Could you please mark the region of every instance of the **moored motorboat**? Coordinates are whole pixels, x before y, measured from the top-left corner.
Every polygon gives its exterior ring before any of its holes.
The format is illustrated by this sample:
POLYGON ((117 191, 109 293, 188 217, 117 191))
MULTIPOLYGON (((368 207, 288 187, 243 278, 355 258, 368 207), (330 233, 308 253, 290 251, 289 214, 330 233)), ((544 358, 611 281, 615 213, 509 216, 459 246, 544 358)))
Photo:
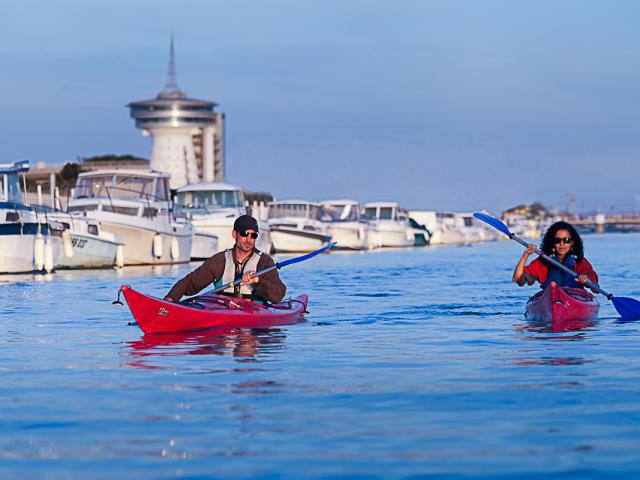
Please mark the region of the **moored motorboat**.
POLYGON ((526 306, 526 317, 531 320, 536 320, 546 322, 552 322, 555 324, 567 322, 588 322, 596 319, 599 311, 599 303, 592 294, 581 288, 560 287, 553 281, 549 287, 539 292, 529 299, 526 306))
POLYGON ((21 186, 20 175, 26 173, 29 169, 28 161, 0 165, 0 273, 17 273, 39 271, 51 272, 54 268, 62 254, 62 235, 64 228, 60 223, 48 220, 46 214, 41 214, 25 202, 22 187, 26 182, 24 178, 21 186))
POLYGON ((321 213, 321 204, 300 200, 291 200, 289 201, 276 201, 269 203, 269 218, 268 222, 274 251, 283 253, 300 252, 311 252, 329 244, 332 236, 328 233, 327 225, 319 220, 321 213))
POLYGON ((214 294, 205 294, 191 298, 179 303, 173 303, 145 295, 127 286, 122 286, 121 290, 136 321, 145 334, 154 333, 166 333, 222 327, 227 328, 266 328, 297 323, 301 319, 306 309, 308 298, 306 294, 267 306, 244 299, 214 294))
POLYGON ((115 265, 121 267, 124 246, 119 237, 112 233, 103 231, 100 222, 85 216, 80 212, 70 213, 51 209, 41 206, 34 206, 35 209, 45 212, 47 219, 61 223, 67 232, 70 245, 65 244, 63 236, 64 254, 60 258, 56 268, 72 269, 89 268, 107 268, 115 265))
POLYGON ((79 173, 74 195, 67 208, 67 212, 78 212, 99 222, 102 231, 117 235, 120 241, 124 243, 124 265, 168 264, 188 262, 190 258, 193 228, 186 217, 181 216, 175 212, 170 196, 169 183, 169 175, 165 173, 143 170, 110 169, 79 173))
MULTIPOLYGON (((247 214, 244 192, 240 187, 220 182, 207 182, 203 183, 185 185, 177 190, 177 212, 184 214, 190 221, 194 228, 193 246, 191 253, 191 260, 199 260, 208 258, 219 251, 225 250, 233 247, 234 243, 232 232, 235 219, 239 216, 247 214), (215 244, 211 236, 213 235, 217 237, 215 244)), ((268 224, 257 217, 260 234, 256 242, 256 249, 269 253, 271 249, 271 242, 268 224)))
POLYGON ((365 250, 372 248, 373 240, 371 234, 371 227, 369 223, 361 214, 358 202, 353 200, 330 200, 322 202, 322 211, 320 215, 320 220, 327 224, 327 232, 331 237, 332 241, 337 242, 336 249, 365 250))
POLYGON ((407 213, 394 202, 371 202, 364 205, 363 214, 364 218, 370 222, 371 228, 372 243, 374 248, 381 247, 404 247, 413 246, 415 241, 412 227, 408 223, 407 213))

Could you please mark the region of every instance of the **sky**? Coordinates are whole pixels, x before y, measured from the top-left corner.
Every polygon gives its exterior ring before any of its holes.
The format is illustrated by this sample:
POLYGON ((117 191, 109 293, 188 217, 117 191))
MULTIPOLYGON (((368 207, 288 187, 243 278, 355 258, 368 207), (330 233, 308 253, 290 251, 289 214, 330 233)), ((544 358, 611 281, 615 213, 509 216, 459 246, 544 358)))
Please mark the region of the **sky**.
POLYGON ((640 1, 400 0, 224 0, 61 0, 53 2, 1 0, 0 33, 0 164, 24 159, 58 165, 84 157, 112 153, 150 157, 150 140, 135 128, 126 105, 132 101, 153 98, 166 84, 170 36, 174 34, 178 85, 189 97, 215 101, 226 115, 226 181, 253 191, 266 191, 281 199, 352 198, 361 201, 396 200, 405 208, 468 211, 487 209, 495 213, 521 203, 539 202, 564 209, 571 197, 577 210, 633 211, 640 208, 640 47, 640 1))

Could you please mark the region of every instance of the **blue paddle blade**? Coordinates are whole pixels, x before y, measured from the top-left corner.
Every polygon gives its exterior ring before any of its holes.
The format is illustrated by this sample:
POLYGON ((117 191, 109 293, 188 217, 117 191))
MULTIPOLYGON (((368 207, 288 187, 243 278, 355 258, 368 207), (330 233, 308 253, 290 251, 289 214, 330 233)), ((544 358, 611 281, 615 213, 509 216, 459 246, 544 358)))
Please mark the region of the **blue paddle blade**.
POLYGON ((612 297, 612 301, 614 306, 618 312, 621 316, 623 320, 640 320, 640 301, 631 298, 623 297, 612 297))
POLYGON ((508 228, 504 223, 497 219, 486 214, 477 212, 472 215, 476 218, 492 226, 506 235, 510 237, 511 233, 508 228))
POLYGON ((288 265, 304 261, 313 257, 331 248, 337 244, 337 242, 333 242, 315 251, 305 255, 297 257, 277 263, 278 269, 288 265))

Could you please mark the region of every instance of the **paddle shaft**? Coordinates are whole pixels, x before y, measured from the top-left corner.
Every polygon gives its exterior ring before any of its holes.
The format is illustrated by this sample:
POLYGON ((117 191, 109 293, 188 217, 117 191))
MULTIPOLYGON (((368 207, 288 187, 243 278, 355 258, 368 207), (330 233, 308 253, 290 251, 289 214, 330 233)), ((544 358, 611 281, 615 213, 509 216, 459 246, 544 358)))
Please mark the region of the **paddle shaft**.
MULTIPOLYGON (((241 276, 233 281, 223 285, 219 287, 208 293, 214 294, 225 290, 230 287, 233 287, 243 281, 241 276)), ((279 268, 279 264, 275 264, 262 270, 258 271, 253 274, 251 278, 254 278, 273 270, 279 268)))
MULTIPOLYGON (((576 278, 580 275, 563 264, 557 260, 547 255, 542 251, 538 248, 536 248, 536 253, 562 270, 576 278)), ((613 296, 602 289, 595 283, 590 280, 584 283, 595 291, 606 296, 609 300, 613 296)), ((509 237, 527 248, 530 244, 518 237, 514 234, 510 232, 509 237)))

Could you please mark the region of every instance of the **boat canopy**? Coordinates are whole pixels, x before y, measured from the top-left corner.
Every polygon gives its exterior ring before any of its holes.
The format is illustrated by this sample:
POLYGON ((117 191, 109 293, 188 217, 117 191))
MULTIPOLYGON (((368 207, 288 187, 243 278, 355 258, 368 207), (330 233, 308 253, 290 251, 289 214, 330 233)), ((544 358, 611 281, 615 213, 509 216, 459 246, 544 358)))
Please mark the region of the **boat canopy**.
POLYGON ((75 190, 74 199, 95 198, 112 198, 135 200, 170 201, 170 192, 168 182, 169 176, 141 175, 122 171, 110 172, 103 172, 97 171, 90 174, 81 174, 78 179, 75 190))
POLYGON ((323 216, 322 220, 325 220, 325 216, 327 216, 328 221, 337 222, 356 222, 360 219, 358 203, 347 203, 343 204, 335 203, 323 204, 322 208, 323 212, 323 216))
POLYGON ((282 202, 273 202, 269 204, 269 218, 284 218, 288 217, 299 218, 319 219, 322 214, 322 209, 320 205, 314 203, 302 201, 298 202, 294 201, 284 201, 282 202))

